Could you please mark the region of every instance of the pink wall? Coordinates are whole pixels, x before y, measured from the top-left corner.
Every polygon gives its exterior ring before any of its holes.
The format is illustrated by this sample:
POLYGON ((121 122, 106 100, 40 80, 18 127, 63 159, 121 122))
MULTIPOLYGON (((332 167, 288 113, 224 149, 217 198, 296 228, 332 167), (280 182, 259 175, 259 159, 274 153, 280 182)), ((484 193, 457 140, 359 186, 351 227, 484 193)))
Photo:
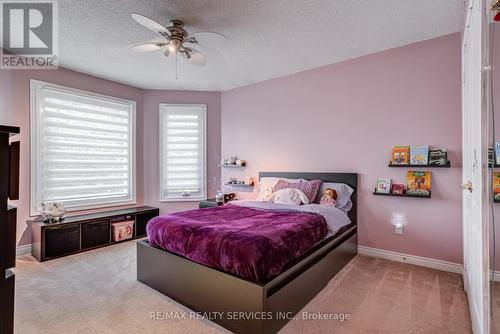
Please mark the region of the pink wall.
MULTIPOLYGON (((35 79, 102 94, 136 101, 137 105, 136 113, 137 125, 136 145, 137 159, 137 205, 147 205, 158 206, 159 191, 155 191, 158 187, 158 102, 208 103, 208 143, 211 148, 208 152, 208 158, 212 161, 220 161, 220 92, 200 92, 146 91, 126 85, 65 69, 56 70, 0 70, 0 124, 12 125, 21 127, 21 164, 20 187, 20 200, 12 203, 18 207, 18 237, 19 245, 31 244, 31 233, 25 222, 29 219, 30 163, 29 138, 29 79, 35 79)), ((162 211, 173 211, 195 206, 170 202, 168 205, 161 205, 162 211)), ((215 168, 216 164, 209 163, 208 175, 210 180, 219 180, 219 171, 215 168)), ((211 183, 210 194, 215 191, 216 186, 211 183)))
POLYGON ((137 101, 137 184, 138 204, 159 206, 163 213, 196 207, 196 203, 159 203, 158 156, 158 103, 206 103, 208 107, 208 168, 209 196, 213 195, 220 184, 219 170, 216 166, 221 156, 221 129, 222 133, 222 156, 236 154, 249 161, 249 165, 244 171, 224 170, 222 182, 230 176, 258 175, 258 171, 333 171, 356 172, 360 173, 359 204, 359 240, 362 245, 455 262, 462 263, 461 192, 456 189, 461 180, 460 51, 460 36, 455 34, 299 73, 224 92, 153 91, 140 89, 64 69, 32 71, 0 71, 0 123, 21 126, 21 200, 14 203, 19 207, 18 236, 20 246, 31 241, 25 222, 29 217, 29 78, 36 79, 108 95, 137 101), (398 144, 426 144, 448 147, 454 169, 433 169, 433 198, 429 200, 374 197, 371 193, 378 176, 390 177, 399 182, 404 182, 406 169, 387 169, 391 146, 398 144), (393 213, 405 213, 407 222, 403 236, 394 235, 390 220, 393 213))
POLYGON ((462 263, 461 192, 458 187, 461 182, 461 145, 460 34, 453 34, 434 39, 326 66, 224 92, 221 97, 222 109, 222 157, 235 154, 248 161, 248 166, 244 171, 222 170, 222 182, 231 176, 257 176, 259 171, 306 171, 359 172, 359 244, 367 246, 458 263, 462 263), (448 148, 453 169, 433 169, 432 200, 372 196, 377 177, 391 177, 394 181, 405 183, 406 169, 387 168, 392 145, 428 144, 448 148), (390 221, 394 213, 403 214, 407 217, 403 235, 396 235, 390 221))

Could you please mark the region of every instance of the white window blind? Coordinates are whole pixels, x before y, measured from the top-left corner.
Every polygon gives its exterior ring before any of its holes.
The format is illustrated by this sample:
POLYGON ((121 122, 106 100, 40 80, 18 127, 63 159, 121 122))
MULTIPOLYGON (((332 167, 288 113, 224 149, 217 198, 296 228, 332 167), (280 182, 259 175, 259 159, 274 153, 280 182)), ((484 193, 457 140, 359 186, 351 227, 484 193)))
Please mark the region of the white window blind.
POLYGON ((206 105, 188 105, 160 104, 160 171, 161 189, 160 200, 165 201, 184 201, 206 199, 206 160, 205 156, 206 146, 206 105))
POLYGON ((135 203, 135 102, 97 95, 32 80, 31 85, 31 99, 32 107, 31 124, 32 200, 31 208, 33 214, 40 212, 42 202, 63 202, 68 209, 74 210, 135 203))

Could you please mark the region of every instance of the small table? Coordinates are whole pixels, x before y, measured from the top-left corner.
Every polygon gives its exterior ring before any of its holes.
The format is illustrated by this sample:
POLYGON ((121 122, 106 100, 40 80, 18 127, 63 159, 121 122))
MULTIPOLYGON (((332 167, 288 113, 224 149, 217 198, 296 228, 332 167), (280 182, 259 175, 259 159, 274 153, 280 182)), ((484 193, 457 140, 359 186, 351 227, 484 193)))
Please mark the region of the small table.
POLYGON ((215 198, 210 198, 212 199, 201 200, 199 203, 199 208, 203 208, 216 207, 222 205, 217 203, 215 198))

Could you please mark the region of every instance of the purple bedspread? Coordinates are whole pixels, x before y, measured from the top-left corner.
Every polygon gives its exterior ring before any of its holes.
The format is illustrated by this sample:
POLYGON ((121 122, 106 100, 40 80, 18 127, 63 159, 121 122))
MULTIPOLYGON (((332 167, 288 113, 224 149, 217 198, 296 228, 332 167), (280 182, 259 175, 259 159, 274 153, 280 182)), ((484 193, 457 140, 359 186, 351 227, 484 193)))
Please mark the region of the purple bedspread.
POLYGON ((323 217, 316 214, 292 212, 266 211, 232 205, 227 205, 219 207, 192 210, 156 217, 149 222, 146 229, 149 241, 151 245, 182 256, 201 264, 227 272, 248 280, 259 282, 281 273, 286 265, 301 256, 314 245, 326 237, 327 233, 327 225, 323 217))

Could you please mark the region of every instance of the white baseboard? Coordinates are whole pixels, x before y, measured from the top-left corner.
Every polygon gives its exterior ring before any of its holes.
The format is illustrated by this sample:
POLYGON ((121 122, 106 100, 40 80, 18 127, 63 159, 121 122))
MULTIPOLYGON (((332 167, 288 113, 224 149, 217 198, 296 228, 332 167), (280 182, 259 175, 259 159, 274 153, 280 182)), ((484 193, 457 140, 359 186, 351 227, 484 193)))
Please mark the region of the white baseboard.
POLYGON ((17 257, 28 254, 31 254, 31 250, 32 246, 31 244, 27 244, 27 245, 18 246, 16 249, 16 255, 17 257))
POLYGON ((463 268, 461 264, 438 260, 434 259, 411 255, 395 252, 379 249, 363 246, 358 246, 358 254, 374 257, 381 258, 393 261, 407 263, 411 264, 454 273, 462 274, 463 268))

